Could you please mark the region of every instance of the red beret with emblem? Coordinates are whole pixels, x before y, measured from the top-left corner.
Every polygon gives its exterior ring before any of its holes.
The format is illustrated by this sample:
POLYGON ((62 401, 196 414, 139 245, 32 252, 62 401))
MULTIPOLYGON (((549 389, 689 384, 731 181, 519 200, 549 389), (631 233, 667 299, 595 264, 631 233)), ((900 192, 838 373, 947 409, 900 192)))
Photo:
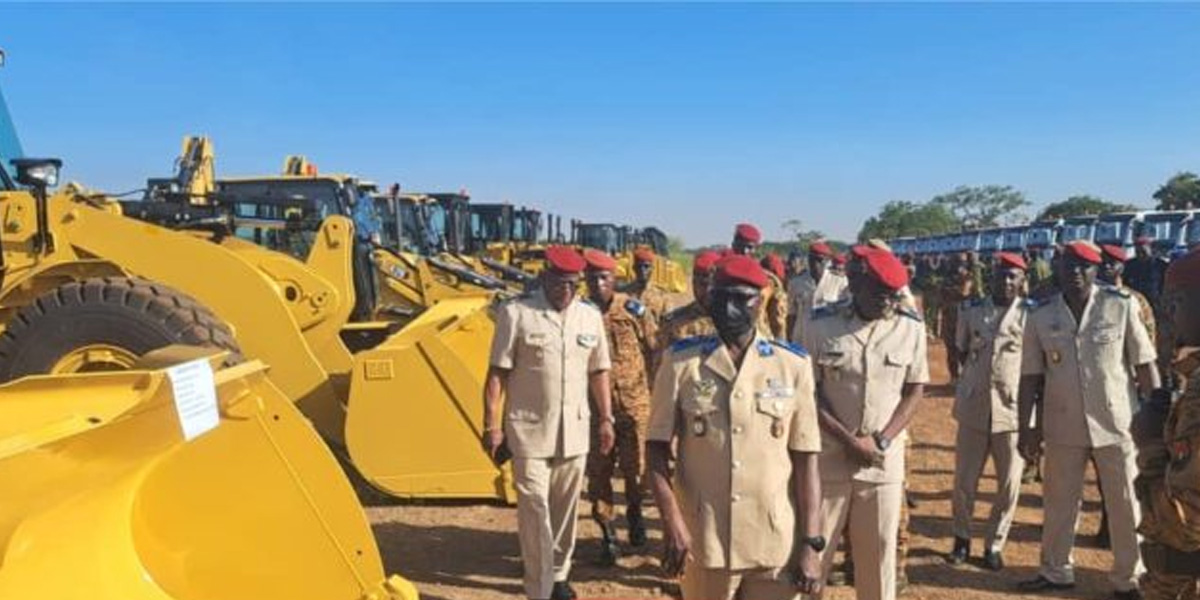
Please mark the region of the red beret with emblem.
POLYGON ((736 226, 735 231, 735 236, 755 244, 761 243, 763 237, 757 227, 747 223, 741 223, 736 226))
POLYGON ((760 264, 763 268, 768 270, 781 280, 785 278, 786 272, 786 268, 784 262, 781 257, 774 253, 770 253, 763 258, 760 264))
POLYGON ((1120 262, 1124 262, 1128 260, 1127 255, 1123 248, 1119 246, 1106 244, 1101 246, 1101 249, 1104 255, 1113 260, 1120 262))
POLYGON ((1023 271, 1028 269, 1027 264, 1023 257, 1017 254, 1008 252, 999 252, 994 257, 997 265, 1004 268, 1015 268, 1023 271))
POLYGON ((1065 254, 1093 264, 1101 265, 1102 259, 1100 249, 1093 243, 1081 240, 1066 243, 1063 249, 1065 254))
POLYGON ((818 241, 811 244, 809 248, 809 254, 827 257, 832 257, 834 253, 832 248, 824 241, 818 241))
POLYGON ((545 253, 545 257, 548 267, 557 271, 568 274, 577 274, 583 271, 587 264, 583 256, 573 249, 567 246, 559 245, 551 245, 546 248, 545 253))
POLYGON ((909 283, 909 273, 907 268, 895 255, 887 251, 868 247, 866 254, 862 258, 866 264, 867 272, 889 289, 898 291, 909 283))
POLYGON ((1200 249, 1195 249, 1176 259, 1170 264, 1165 276, 1165 289, 1173 291, 1189 288, 1200 287, 1200 249))
POLYGON ((653 250, 647 247, 640 247, 635 250, 634 255, 635 261, 640 262, 654 262, 656 258, 656 255, 653 250))
POLYGON ((731 255, 717 261, 714 282, 715 286, 740 285, 746 285, 762 289, 770 284, 768 277, 761 265, 751 257, 743 255, 731 255))
POLYGON ((606 253, 596 249, 589 248, 584 250, 583 257, 587 264, 587 269, 591 270, 606 271, 615 271, 617 268, 617 262, 613 257, 606 253))
POLYGON ((707 273, 712 270, 716 263, 721 259, 722 255, 718 251, 712 250, 705 250, 696 255, 693 262, 693 273, 707 273))

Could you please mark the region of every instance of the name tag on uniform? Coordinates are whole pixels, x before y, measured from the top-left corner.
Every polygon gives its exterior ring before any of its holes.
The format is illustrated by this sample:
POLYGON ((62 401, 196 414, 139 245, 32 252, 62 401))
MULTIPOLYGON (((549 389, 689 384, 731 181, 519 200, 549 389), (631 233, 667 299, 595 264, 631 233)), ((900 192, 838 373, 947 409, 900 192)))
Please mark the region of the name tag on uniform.
POLYGON ((773 379, 767 379, 766 382, 767 389, 762 391, 755 392, 755 399, 771 399, 790 398, 794 395, 795 391, 793 387, 787 386, 773 379))
POLYGON ((597 335, 591 334, 581 334, 577 336, 577 342, 581 347, 588 348, 593 348, 597 346, 599 339, 597 335))
POLYGON ((545 333, 538 332, 526 333, 525 339, 526 343, 532 345, 544 345, 546 341, 547 337, 545 333))

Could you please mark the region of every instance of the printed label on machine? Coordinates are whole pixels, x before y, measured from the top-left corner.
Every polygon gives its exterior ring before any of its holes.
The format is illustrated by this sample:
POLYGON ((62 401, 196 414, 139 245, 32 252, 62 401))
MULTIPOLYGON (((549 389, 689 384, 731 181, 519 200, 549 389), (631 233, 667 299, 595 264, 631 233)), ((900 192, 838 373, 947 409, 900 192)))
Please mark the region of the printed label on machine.
POLYGON ((219 412, 213 372, 208 361, 203 359, 180 364, 166 370, 172 385, 175 405, 185 440, 189 441, 216 427, 219 423, 219 412))

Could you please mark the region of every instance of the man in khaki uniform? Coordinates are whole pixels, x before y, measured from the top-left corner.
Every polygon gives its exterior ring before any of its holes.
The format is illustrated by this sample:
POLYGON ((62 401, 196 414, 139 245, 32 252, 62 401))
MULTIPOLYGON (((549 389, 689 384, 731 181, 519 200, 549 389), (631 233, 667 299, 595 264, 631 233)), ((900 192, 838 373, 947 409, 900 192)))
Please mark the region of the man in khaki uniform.
POLYGON ((585 462, 589 447, 589 391, 598 411, 598 435, 601 454, 610 452, 615 439, 609 380, 610 356, 601 313, 574 297, 585 262, 577 252, 565 246, 548 246, 541 289, 499 307, 484 394, 484 448, 495 461, 511 452, 518 502, 518 532, 524 565, 525 595, 531 600, 571 600, 575 594, 567 582, 576 536, 578 499, 583 486, 585 462))
MULTIPOLYGON (((642 516, 643 473, 643 452, 649 409, 648 365, 652 355, 656 329, 655 323, 645 305, 625 294, 614 291, 616 261, 609 255, 596 249, 586 249, 583 255, 587 262, 586 281, 590 300, 602 313, 612 364, 609 376, 616 435, 615 452, 606 454, 593 447, 588 459, 588 494, 592 501, 593 518, 601 528, 601 545, 599 561, 603 566, 614 566, 619 554, 615 536, 612 479, 615 468, 619 464, 625 485, 626 516, 630 546, 641 547, 646 543, 646 532, 642 516)), ((598 427, 600 420, 593 418, 593 428, 598 427)))
POLYGON ((789 337, 792 341, 801 342, 804 338, 803 329, 814 308, 842 301, 847 293, 847 282, 845 276, 829 270, 834 253, 831 247, 825 241, 817 241, 810 245, 807 260, 807 270, 788 281, 789 308, 788 313, 788 327, 789 337))
POLYGON ((811 366, 804 351, 797 346, 768 339, 755 331, 761 289, 770 283, 760 266, 748 256, 731 256, 719 262, 708 304, 719 335, 685 339, 674 344, 656 378, 647 450, 651 483, 664 520, 664 569, 672 576, 682 573, 683 600, 789 600, 821 589, 817 553, 825 544, 817 534, 820 487, 817 454, 820 448, 811 366), (672 470, 672 447, 678 450, 672 470))
POLYGON ((652 318, 657 324, 667 311, 669 303, 666 293, 651 282, 656 256, 650 248, 640 247, 634 253, 633 271, 635 279, 621 291, 636 299, 646 306, 652 318))
POLYGON ((953 510, 955 545, 946 560, 957 566, 969 559, 971 540, 970 527, 979 480, 989 454, 997 477, 997 492, 984 538, 983 563, 995 572, 1004 568, 1002 552, 1018 503, 1024 462, 1018 452, 1017 394, 1021 376, 1023 334, 1028 306, 1021 294, 1024 288, 1027 265, 1020 255, 1001 253, 996 256, 991 281, 991 296, 986 299, 968 300, 961 309, 957 323, 956 348, 964 358, 962 375, 957 389, 954 417, 958 422, 953 510))
POLYGON ((699 253, 694 257, 691 284, 693 295, 693 302, 667 313, 660 323, 657 342, 655 346, 655 356, 652 362, 654 373, 662 361, 662 355, 674 342, 691 337, 715 334, 715 328, 705 306, 713 269, 720 256, 717 251, 707 250, 699 253))
POLYGON ((816 309, 804 335, 807 347, 813 352, 822 432, 822 532, 830 541, 823 555, 824 572, 828 572, 844 526, 848 520, 856 593, 859 600, 891 600, 896 597, 897 545, 905 472, 906 431, 928 380, 925 329, 917 314, 901 304, 899 293, 908 283, 907 269, 892 253, 876 248, 857 247, 848 268, 851 299, 816 309))
POLYGON ((1136 530, 1139 509, 1134 502, 1135 451, 1129 430, 1138 395, 1129 372, 1136 371, 1137 385, 1145 398, 1159 385, 1154 349, 1131 296, 1116 288, 1094 285, 1102 252, 1088 241, 1067 243, 1057 269, 1061 293, 1039 302, 1028 314, 1024 335, 1022 377, 1020 388, 1020 452, 1027 461, 1038 459, 1045 439, 1044 514, 1041 567, 1039 577, 1021 584, 1022 592, 1074 587, 1074 575, 1071 558, 1087 460, 1094 458, 1109 519, 1114 563, 1109 576, 1119 600, 1140 598, 1136 582, 1141 570, 1136 530), (1031 424, 1035 408, 1037 412, 1036 426, 1031 424))

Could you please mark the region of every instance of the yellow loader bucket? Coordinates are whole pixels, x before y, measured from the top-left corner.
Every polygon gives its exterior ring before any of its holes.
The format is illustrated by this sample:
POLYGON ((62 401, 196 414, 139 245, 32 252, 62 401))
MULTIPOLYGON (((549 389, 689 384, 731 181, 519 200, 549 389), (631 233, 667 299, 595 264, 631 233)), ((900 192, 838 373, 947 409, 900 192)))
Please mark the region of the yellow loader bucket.
POLYGON ((372 485, 396 497, 490 498, 516 502, 510 470, 496 467, 481 449, 482 393, 494 323, 490 314, 491 298, 448 298, 429 308, 407 326, 375 348, 356 354, 351 380, 346 429, 347 450, 356 468, 372 485))
POLYGON ((378 551, 356 497, 332 455, 294 405, 267 380, 264 365, 255 361, 220 370, 221 355, 209 350, 173 347, 151 355, 134 371, 26 378, 0 388, 0 599, 122 600, 311 600, 416 599, 415 588, 400 577, 385 579, 378 551), (206 362, 212 370, 219 416, 185 442, 182 425, 212 414, 181 403, 204 386, 205 378, 181 380, 178 373, 160 368, 183 360, 188 370, 203 372, 206 362))

